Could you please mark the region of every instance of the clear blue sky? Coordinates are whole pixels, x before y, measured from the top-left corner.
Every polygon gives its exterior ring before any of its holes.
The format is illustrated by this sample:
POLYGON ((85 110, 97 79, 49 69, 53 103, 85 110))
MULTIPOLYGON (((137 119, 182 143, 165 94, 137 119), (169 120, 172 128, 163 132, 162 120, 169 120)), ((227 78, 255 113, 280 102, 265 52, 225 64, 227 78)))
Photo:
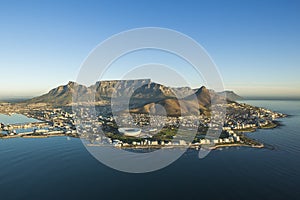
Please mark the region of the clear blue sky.
POLYGON ((65 84, 70 80, 75 80, 81 64, 91 50, 102 41, 112 35, 133 28, 153 26, 174 29, 192 37, 206 49, 217 65, 222 75, 226 89, 233 90, 242 95, 249 96, 253 95, 264 96, 300 96, 300 1, 277 0, 241 0, 173 1, 162 0, 110 1, 37 1, 0 1, 0 64, 1 68, 0 89, 0 97, 27 96, 39 95, 58 85, 65 84))

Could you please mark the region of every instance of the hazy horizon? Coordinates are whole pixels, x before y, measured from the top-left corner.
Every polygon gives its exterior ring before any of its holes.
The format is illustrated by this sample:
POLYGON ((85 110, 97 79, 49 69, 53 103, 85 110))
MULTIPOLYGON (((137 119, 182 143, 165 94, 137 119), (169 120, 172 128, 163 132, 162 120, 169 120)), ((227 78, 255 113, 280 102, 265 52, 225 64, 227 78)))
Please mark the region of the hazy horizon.
MULTIPOLYGON (((242 95, 233 90, 224 89, 224 91, 232 91, 236 94, 242 97, 246 100, 300 100, 300 96, 296 96, 272 95, 242 95)), ((0 100, 3 101, 16 101, 24 99, 30 99, 35 97, 40 96, 47 93, 51 90, 55 88, 60 86, 67 85, 70 81, 72 82, 76 82, 76 80, 71 80, 63 84, 59 84, 42 93, 41 93, 34 95, 16 95, 4 96, 0 95, 0 100)), ((174 86, 166 85, 158 81, 155 81, 150 78, 138 78, 134 79, 126 79, 129 80, 148 79, 151 79, 151 82, 156 82, 154 83, 162 84, 169 87, 173 88, 180 87, 189 87, 188 85, 178 86, 174 86)), ((100 81, 108 81, 121 80, 119 79, 107 79, 103 80, 100 81)), ((193 89, 197 89, 206 85, 200 85, 197 87, 190 87, 193 89)), ((90 87, 92 85, 90 85, 86 87, 90 87)), ((217 91, 220 92, 222 91, 217 91)))
MULTIPOLYGON (((300 97, 300 80, 298 76, 300 72, 300 59, 299 55, 300 49, 300 11, 300 1, 250 1, 244 2, 231 0, 227 1, 188 1, 174 3, 173 1, 155 1, 148 2, 98 1, 80 2, 71 4, 67 1, 60 1, 55 4, 51 1, 41 2, 2 2, 0 10, 1 15, 0 50, 2 55, 1 64, 0 99, 11 97, 38 96, 47 92, 54 87, 65 84, 70 80, 76 80, 80 67, 86 57, 99 43, 113 35, 126 30, 141 27, 160 27, 172 29, 184 33, 203 46, 216 64, 223 79, 225 90, 231 90, 242 96, 279 97, 300 97)), ((175 68, 180 74, 185 74, 193 88, 198 85, 204 80, 198 80, 195 74, 185 68, 186 64, 168 55, 159 55, 154 52, 144 52, 120 61, 104 78, 115 79, 128 68, 124 67, 145 62, 156 61, 166 63, 175 68)))

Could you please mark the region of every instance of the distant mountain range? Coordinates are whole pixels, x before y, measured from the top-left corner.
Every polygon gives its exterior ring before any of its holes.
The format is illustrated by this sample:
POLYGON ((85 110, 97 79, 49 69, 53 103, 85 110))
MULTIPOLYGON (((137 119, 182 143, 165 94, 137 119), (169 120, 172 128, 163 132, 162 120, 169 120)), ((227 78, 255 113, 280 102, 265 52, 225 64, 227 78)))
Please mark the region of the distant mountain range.
POLYGON ((222 92, 218 92, 219 96, 220 95, 226 96, 227 99, 233 101, 244 100, 244 98, 238 95, 232 91, 224 91, 222 92))
POLYGON ((210 105, 212 101, 217 101, 224 100, 233 101, 243 99, 232 91, 226 91, 218 93, 208 89, 203 86, 198 89, 193 89, 186 87, 171 88, 158 83, 153 82, 149 79, 139 79, 137 80, 122 80, 100 81, 91 86, 87 87, 70 81, 67 85, 60 86, 49 91, 47 94, 24 101, 28 104, 43 103, 53 106, 66 106, 71 105, 74 92, 77 91, 79 102, 89 101, 85 98, 90 98, 91 94, 95 94, 93 101, 100 103, 101 105, 105 104, 109 104, 113 94, 114 95, 121 99, 130 98, 130 104, 131 112, 140 113, 159 112, 158 105, 164 106, 166 112, 170 115, 175 115, 201 112, 205 112, 210 105), (199 100, 196 103, 195 99, 199 100))

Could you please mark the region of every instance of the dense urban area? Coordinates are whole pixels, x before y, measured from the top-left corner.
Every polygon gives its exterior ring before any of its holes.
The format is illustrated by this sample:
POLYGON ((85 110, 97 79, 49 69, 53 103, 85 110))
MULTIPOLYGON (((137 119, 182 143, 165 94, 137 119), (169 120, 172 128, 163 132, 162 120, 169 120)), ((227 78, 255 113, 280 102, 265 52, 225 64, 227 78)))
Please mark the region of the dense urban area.
POLYGON ((17 113, 39 120, 38 122, 18 124, 5 124, 1 123, 0 129, 2 138, 26 137, 43 137, 60 136, 79 137, 87 141, 89 145, 111 145, 120 148, 154 148, 183 146, 187 146, 197 148, 201 146, 207 146, 211 148, 215 148, 225 146, 240 146, 263 147, 261 143, 245 136, 243 132, 249 132, 254 131, 259 128, 275 128, 277 125, 276 119, 286 116, 283 114, 275 112, 269 110, 235 102, 231 102, 224 105, 226 109, 221 110, 220 116, 226 117, 222 122, 222 126, 216 123, 207 115, 196 115, 176 117, 144 114, 129 113, 121 114, 114 116, 101 112, 93 113, 88 106, 81 106, 72 111, 72 107, 51 108, 42 104, 26 105, 7 103, 0 103, 0 113, 10 115, 17 113))

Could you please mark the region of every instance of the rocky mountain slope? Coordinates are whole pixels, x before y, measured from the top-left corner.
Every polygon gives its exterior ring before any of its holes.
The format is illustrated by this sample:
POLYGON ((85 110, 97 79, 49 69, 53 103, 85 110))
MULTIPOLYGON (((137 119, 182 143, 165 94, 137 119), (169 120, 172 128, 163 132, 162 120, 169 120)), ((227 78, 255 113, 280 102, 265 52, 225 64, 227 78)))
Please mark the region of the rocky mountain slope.
POLYGON ((72 104, 74 97, 76 102, 96 102, 109 105, 111 102, 111 98, 117 99, 120 104, 122 99, 129 99, 131 112, 136 113, 154 113, 165 112, 169 115, 190 114, 195 114, 199 112, 206 112, 212 102, 216 102, 225 100, 225 94, 230 93, 230 100, 239 96, 232 92, 228 92, 217 93, 203 86, 198 89, 192 89, 188 87, 171 88, 151 81, 150 79, 140 79, 136 80, 122 80, 100 81, 91 86, 87 87, 70 81, 67 85, 60 86, 51 90, 46 94, 26 101, 27 104, 44 103, 53 106, 67 106, 72 104), (77 94, 76 99, 74 94, 77 94))

